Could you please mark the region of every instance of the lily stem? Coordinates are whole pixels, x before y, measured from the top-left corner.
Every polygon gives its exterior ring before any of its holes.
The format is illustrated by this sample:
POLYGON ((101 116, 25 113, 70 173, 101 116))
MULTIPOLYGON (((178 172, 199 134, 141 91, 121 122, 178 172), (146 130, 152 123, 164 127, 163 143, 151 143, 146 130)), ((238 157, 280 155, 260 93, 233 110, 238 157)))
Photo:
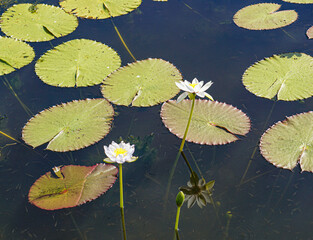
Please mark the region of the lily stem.
POLYGON ((193 113, 195 101, 195 94, 193 94, 192 100, 192 104, 189 117, 187 125, 185 131, 182 142, 181 143, 179 151, 182 152, 183 150, 183 149, 185 142, 186 138, 189 128, 193 113))
POLYGON ((174 239, 179 239, 178 230, 179 219, 180 215, 180 211, 181 207, 179 205, 177 208, 176 218, 175 225, 174 229, 175 231, 174 239))
POLYGON ((124 211, 123 193, 123 185, 122 168, 122 164, 119 164, 119 176, 120 192, 120 208, 122 221, 123 235, 123 239, 125 240, 127 239, 126 236, 125 218, 124 211))

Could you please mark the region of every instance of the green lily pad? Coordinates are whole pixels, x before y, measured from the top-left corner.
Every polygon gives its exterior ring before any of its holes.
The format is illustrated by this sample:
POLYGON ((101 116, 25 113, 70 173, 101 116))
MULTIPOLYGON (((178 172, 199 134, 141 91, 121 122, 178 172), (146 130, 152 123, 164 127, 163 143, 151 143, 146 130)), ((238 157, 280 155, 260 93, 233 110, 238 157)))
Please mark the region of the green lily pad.
POLYGON ((241 9, 234 15, 233 20, 237 26, 251 30, 266 30, 280 28, 288 25, 292 23, 297 20, 298 14, 294 10, 290 10, 278 11, 281 6, 280 4, 268 3, 260 3, 245 7, 241 9))
POLYGON ((132 11, 140 6, 142 0, 113 0, 115 1, 109 0, 60 0, 60 4, 65 11, 78 16, 82 18, 101 19, 110 18, 110 16, 114 17, 126 14, 132 11))
POLYGON ((275 124, 266 131, 261 138, 260 143, 260 150, 265 159, 274 165, 283 168, 292 170, 299 163, 301 167, 302 171, 308 171, 313 172, 313 111, 299 114, 287 118, 283 121, 275 124))
POLYGON ((76 17, 65 12, 61 8, 49 5, 41 4, 34 5, 30 4, 19 4, 11 7, 4 12, 1 17, 1 29, 5 34, 18 39, 32 42, 39 41, 47 41, 63 36, 67 35, 74 31, 78 25, 78 22, 76 17))
POLYGON ((28 121, 28 122, 24 127, 22 137, 25 142, 35 148, 48 142, 47 149, 60 152, 77 150, 88 146, 102 139, 110 130, 114 112, 113 107, 104 99, 85 99, 87 100, 74 101, 52 107, 41 112, 28 121))
POLYGON ((307 37, 310 39, 312 39, 313 37, 313 26, 311 26, 306 32, 307 37))
POLYGON ((45 53, 36 63, 35 68, 36 73, 42 81, 50 85, 61 87, 82 87, 95 85, 101 83, 105 77, 121 66, 121 60, 118 54, 111 48, 104 44, 95 41, 84 39, 76 39, 61 44, 45 53))
POLYGON ((30 63, 34 59, 35 55, 33 48, 26 43, 16 40, 9 38, 4 37, 0 37, 0 75, 2 75, 10 73, 30 63))
POLYGON ((74 207, 96 198, 107 191, 114 184, 118 170, 114 165, 98 164, 90 167, 84 166, 80 166, 70 165, 64 166, 60 169, 61 173, 61 177, 56 177, 53 173, 49 172, 37 179, 30 189, 28 196, 29 202, 40 208, 47 210, 54 210, 64 208, 74 207))
POLYGON ((247 69, 243 75, 242 81, 247 90, 258 96, 270 99, 276 97, 277 100, 292 101, 307 98, 313 96, 313 58, 310 56, 303 53, 288 53, 286 54, 274 55, 270 58, 266 58, 256 63, 247 69))
POLYGON ((281 1, 293 3, 306 4, 312 4, 313 2, 313 0, 283 0, 281 1))
POLYGON ((182 76, 176 67, 167 61, 160 59, 152 59, 150 58, 145 60, 135 62, 119 69, 108 76, 104 81, 101 89, 103 96, 113 103, 119 105, 143 107, 152 106, 168 100, 175 96, 180 91, 174 83, 182 80, 182 76))
MULTIPOLYGON (((211 145, 217 145, 226 144, 238 140, 237 135, 246 135, 250 129, 250 120, 243 112, 233 106, 215 101, 201 100, 195 100, 195 105, 189 129, 186 139, 186 141, 202 144, 211 145)), ((164 124, 169 130, 179 138, 183 138, 184 133, 186 128, 192 103, 192 100, 184 100, 178 103, 175 101, 171 100, 163 104, 161 111, 161 117, 164 124)))

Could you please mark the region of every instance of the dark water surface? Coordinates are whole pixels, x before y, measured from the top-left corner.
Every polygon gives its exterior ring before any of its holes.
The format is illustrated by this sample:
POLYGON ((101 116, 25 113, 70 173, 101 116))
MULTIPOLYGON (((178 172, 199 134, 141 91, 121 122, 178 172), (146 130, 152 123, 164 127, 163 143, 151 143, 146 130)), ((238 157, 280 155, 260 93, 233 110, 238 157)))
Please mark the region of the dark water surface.
MULTIPOLYGON (((230 104, 242 110, 250 117, 252 124, 251 131, 237 142, 221 146, 202 146, 190 143, 186 152, 189 158, 194 157, 206 180, 217 180, 213 197, 217 204, 218 219, 211 204, 202 209, 196 206, 190 209, 183 205, 179 227, 181 239, 195 240, 222 239, 244 240, 253 239, 312 239, 313 193, 312 189, 313 175, 307 172, 301 173, 298 166, 293 172, 276 168, 265 160, 257 151, 245 178, 247 182, 238 186, 255 147, 265 129, 288 116, 311 110, 313 105, 311 98, 301 102, 277 102, 267 123, 265 122, 275 102, 251 94, 242 86, 241 78, 244 71, 255 62, 271 55, 299 51, 313 56, 313 40, 306 39, 305 32, 311 25, 313 5, 290 4, 280 1, 271 1, 282 5, 282 9, 295 9, 300 16, 296 22, 282 29, 266 31, 251 31, 237 27, 232 21, 233 15, 241 8, 258 1, 228 0, 195 0, 160 2, 144 0, 141 6, 130 14, 114 18, 114 21, 134 55, 139 60, 151 57, 164 59, 174 64, 181 72, 185 79, 191 80, 195 77, 206 82, 210 80, 214 82, 209 92, 216 100, 230 104), (227 231, 226 211, 231 211, 232 217, 227 231)), ((89 165, 101 162, 104 157, 103 146, 118 140, 120 136, 126 139, 131 135, 147 146, 136 154, 141 156, 137 162, 124 165, 124 186, 126 223, 128 239, 172 239, 176 210, 175 198, 179 186, 185 185, 190 175, 183 161, 179 161, 172 183, 168 201, 164 202, 168 177, 181 141, 165 128, 159 116, 160 109, 159 105, 151 108, 130 108, 115 106, 116 113, 112 130, 103 140, 88 148, 70 153, 52 153, 39 146, 37 153, 0 135, 0 238, 5 240, 36 239, 56 240, 61 239, 113 239, 121 239, 118 184, 96 200, 75 208, 53 211, 44 211, 28 203, 27 196, 30 187, 35 180, 55 166, 72 164, 89 165)), ((44 109, 70 100, 101 97, 99 86, 75 89, 61 89, 44 84, 34 73, 34 62, 52 46, 48 43, 29 43, 35 49, 36 55, 35 61, 17 71, 6 76, 21 99, 35 114, 44 109)), ((132 61, 120 41, 109 20, 91 20, 79 19, 79 27, 70 35, 51 41, 54 46, 71 39, 86 38, 99 41, 110 46, 120 54, 123 66, 132 61)), ((1 81, 0 86, 0 129, 17 139, 21 139, 21 129, 30 118, 15 98, 1 81)), ((45 3, 57 5, 57 1, 45 1, 45 3)))

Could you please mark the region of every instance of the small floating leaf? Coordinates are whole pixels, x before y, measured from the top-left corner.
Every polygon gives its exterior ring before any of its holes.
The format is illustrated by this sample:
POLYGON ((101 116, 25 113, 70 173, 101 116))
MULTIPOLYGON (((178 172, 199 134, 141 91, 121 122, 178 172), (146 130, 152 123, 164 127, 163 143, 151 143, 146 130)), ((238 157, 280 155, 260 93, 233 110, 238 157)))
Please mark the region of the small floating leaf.
POLYGON ((242 81, 247 90, 258 96, 270 99, 277 97, 277 100, 292 101, 307 98, 313 96, 313 58, 310 56, 303 53, 288 53, 286 54, 274 55, 270 58, 266 58, 256 63, 247 69, 243 75, 242 81))
POLYGON ((313 2, 313 0, 281 0, 283 1, 292 3, 307 4, 312 4, 313 2))
MULTIPOLYGON (((250 120, 244 113, 233 106, 215 101, 201 100, 195 100, 194 110, 186 140, 187 141, 193 142, 201 144, 214 145, 226 144, 237 140, 239 138, 235 135, 244 135, 248 133, 250 128, 250 120)), ((161 118, 166 127, 174 134, 180 138, 184 138, 183 137, 187 124, 192 103, 192 100, 184 100, 178 103, 175 101, 171 100, 163 104, 161 111, 161 118)))
POLYGON ((4 37, 0 37, 0 75, 2 75, 10 73, 17 69, 18 69, 30 63, 34 59, 35 55, 33 48, 26 43, 16 40, 9 38, 4 37))
POLYGON ((62 87, 80 87, 96 85, 101 83, 105 77, 121 66, 121 60, 118 54, 111 48, 104 44, 95 41, 84 39, 75 39, 62 44, 45 53, 37 62, 35 68, 37 74, 41 80, 50 85, 62 87))
POLYGON ((135 62, 119 69, 107 77, 103 83, 101 90, 104 97, 115 104, 128 106, 129 105, 143 107, 152 106, 168 100, 175 96, 180 91, 174 83, 182 80, 182 76, 175 66, 165 60, 159 59, 149 59, 135 62))
POLYGON ((110 131, 110 127, 114 112, 112 106, 104 99, 85 99, 87 100, 74 101, 52 107, 41 112, 28 121, 28 122, 23 129, 23 140, 34 148, 48 142, 47 149, 60 152, 77 150, 88 146, 102 139, 110 131))
POLYGON ((29 202, 40 208, 47 210, 54 210, 64 208, 74 207, 96 198, 107 191, 114 183, 116 179, 116 175, 118 171, 116 167, 112 165, 98 164, 90 167, 84 166, 77 166, 73 165, 63 166, 60 170, 64 178, 57 178, 50 172, 49 172, 37 179, 30 189, 28 196, 29 202))
POLYGON ((298 14, 294 10, 290 10, 278 11, 281 6, 280 4, 266 3, 260 3, 245 7, 241 9, 234 15, 233 20, 237 26, 248 29, 253 30, 266 30, 280 28, 288 25, 292 23, 297 20, 298 14))
POLYGON ((307 30, 306 34, 309 39, 312 39, 313 37, 313 26, 312 26, 307 30))
POLYGON ((260 147, 261 153, 264 157, 267 160, 275 166, 292 170, 299 163, 301 167, 302 171, 308 171, 313 172, 313 111, 309 112, 303 113, 286 118, 286 120, 277 123, 268 129, 266 131, 261 138, 260 143, 260 147))
POLYGON ((60 0, 60 4, 65 11, 76 15, 83 18, 102 19, 109 18, 110 16, 114 17, 126 14, 132 11, 141 5, 141 0, 113 0, 115 1, 107 0, 60 0))
POLYGON ((35 7, 31 4, 19 4, 11 7, 4 12, 1 17, 1 29, 5 34, 18 39, 32 42, 39 41, 48 41, 68 34, 72 32, 77 28, 78 22, 76 17, 65 12, 61 8, 49 5, 41 4, 37 4, 35 7), (31 10, 33 6, 34 10, 31 10))

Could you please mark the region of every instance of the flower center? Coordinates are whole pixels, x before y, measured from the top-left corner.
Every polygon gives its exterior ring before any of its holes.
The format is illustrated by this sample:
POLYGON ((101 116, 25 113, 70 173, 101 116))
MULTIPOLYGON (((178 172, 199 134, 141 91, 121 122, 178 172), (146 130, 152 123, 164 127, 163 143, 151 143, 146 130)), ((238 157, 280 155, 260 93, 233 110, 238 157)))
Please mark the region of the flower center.
POLYGON ((116 156, 121 155, 125 156, 127 153, 128 152, 124 149, 122 148, 118 148, 114 150, 115 156, 118 157, 116 156))
POLYGON ((188 85, 191 86, 193 88, 197 85, 199 84, 196 83, 192 83, 188 85))

